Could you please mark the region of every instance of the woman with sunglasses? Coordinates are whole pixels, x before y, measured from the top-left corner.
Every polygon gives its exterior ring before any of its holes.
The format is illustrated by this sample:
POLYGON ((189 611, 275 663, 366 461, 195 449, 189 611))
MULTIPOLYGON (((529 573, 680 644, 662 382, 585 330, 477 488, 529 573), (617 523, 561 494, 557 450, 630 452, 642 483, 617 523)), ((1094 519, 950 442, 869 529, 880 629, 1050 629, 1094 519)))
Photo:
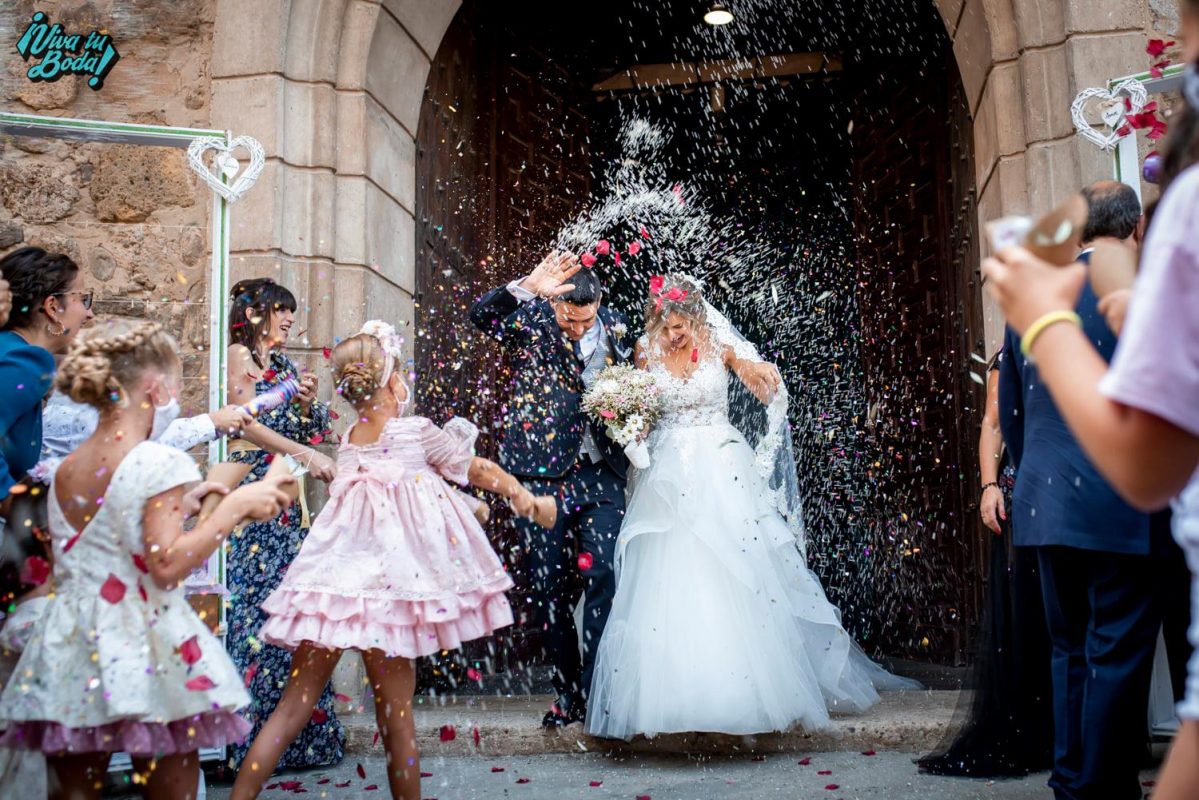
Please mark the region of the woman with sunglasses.
POLYGON ((0 330, 0 445, 0 516, 5 516, 12 499, 11 491, 39 459, 42 443, 42 405, 51 388, 55 370, 54 353, 64 353, 80 329, 93 319, 91 293, 83 290, 79 268, 70 257, 35 247, 22 247, 0 259, 0 271, 9 284, 13 302, 9 317, 0 330))
MULTIPOLYGON (((10 653, 17 647, 13 630, 24 629, 36 622, 50 587, 45 579, 51 557, 47 543, 39 538, 45 493, 31 490, 37 484, 26 475, 39 459, 43 441, 42 424, 44 401, 52 389, 56 354, 65 353, 78 331, 92 319, 92 293, 83 290, 79 268, 70 257, 35 247, 23 247, 0 258, 0 270, 12 298, 0 298, 0 349, 0 519, 0 558, 0 621, 5 626, 0 641, 0 685, 5 684, 15 662, 10 653), (27 568, 27 564, 46 564, 46 572, 27 568)), ((0 795, 6 796, 5 787, 20 786, 32 796, 46 796, 44 759, 39 753, 0 752, 0 795)))

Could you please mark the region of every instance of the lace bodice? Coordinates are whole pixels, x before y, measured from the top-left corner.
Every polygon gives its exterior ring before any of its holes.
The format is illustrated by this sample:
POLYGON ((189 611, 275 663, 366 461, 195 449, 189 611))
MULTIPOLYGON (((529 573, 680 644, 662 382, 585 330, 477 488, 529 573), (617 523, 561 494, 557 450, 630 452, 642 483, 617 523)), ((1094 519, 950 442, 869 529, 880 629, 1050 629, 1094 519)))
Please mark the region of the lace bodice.
POLYGON ((659 429, 692 427, 725 424, 729 424, 728 409, 728 373, 720 358, 714 354, 703 359, 689 378, 684 379, 674 376, 659 360, 651 359, 647 368, 662 388, 664 412, 657 425, 659 429))

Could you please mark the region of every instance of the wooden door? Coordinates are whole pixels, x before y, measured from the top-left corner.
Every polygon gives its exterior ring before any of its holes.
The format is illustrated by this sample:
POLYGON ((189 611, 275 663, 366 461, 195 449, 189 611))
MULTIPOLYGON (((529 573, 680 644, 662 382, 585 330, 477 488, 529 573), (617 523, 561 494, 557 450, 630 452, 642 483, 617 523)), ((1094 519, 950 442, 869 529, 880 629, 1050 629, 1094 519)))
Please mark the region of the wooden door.
POLYGON ((981 344, 982 325, 976 268, 978 262, 969 120, 958 74, 947 53, 945 61, 880 63, 876 60, 857 65, 854 135, 860 307, 869 410, 867 424, 876 455, 871 471, 875 482, 874 583, 886 650, 918 659, 960 660, 979 601, 982 561, 974 499, 977 495, 977 439, 983 393, 972 378, 970 352, 981 344))
MULTIPOLYGON (((440 423, 456 414, 476 421, 481 430, 478 454, 496 459, 499 422, 510 393, 508 365, 500 347, 472 327, 467 317, 470 304, 485 291, 528 273, 551 243, 558 229, 581 208, 590 190, 590 155, 587 142, 586 84, 504 27, 494 7, 467 1, 452 23, 434 60, 426 88, 417 138, 417 365, 419 375, 416 410, 440 423)), ((524 554, 509 515, 493 497, 489 536, 517 586, 508 595, 518 618, 517 625, 489 641, 465 647, 466 659, 482 672, 520 673, 536 662, 539 642, 536 632, 523 622, 530 600, 524 554)), ((461 680, 464 665, 441 662, 424 671, 424 684, 449 685, 461 680)))

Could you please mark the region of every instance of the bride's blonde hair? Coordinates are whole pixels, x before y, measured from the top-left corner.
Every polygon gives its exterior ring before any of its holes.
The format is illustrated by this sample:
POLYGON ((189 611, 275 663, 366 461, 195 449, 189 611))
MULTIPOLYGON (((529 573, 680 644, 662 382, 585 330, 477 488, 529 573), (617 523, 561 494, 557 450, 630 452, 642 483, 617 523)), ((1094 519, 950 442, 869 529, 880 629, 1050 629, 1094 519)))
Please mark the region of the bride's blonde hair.
POLYGON ((690 277, 675 273, 651 278, 650 297, 645 307, 644 315, 647 338, 652 341, 659 335, 665 326, 667 318, 672 314, 677 314, 686 318, 691 322, 693 331, 697 336, 705 336, 708 328, 706 306, 700 286, 690 277))

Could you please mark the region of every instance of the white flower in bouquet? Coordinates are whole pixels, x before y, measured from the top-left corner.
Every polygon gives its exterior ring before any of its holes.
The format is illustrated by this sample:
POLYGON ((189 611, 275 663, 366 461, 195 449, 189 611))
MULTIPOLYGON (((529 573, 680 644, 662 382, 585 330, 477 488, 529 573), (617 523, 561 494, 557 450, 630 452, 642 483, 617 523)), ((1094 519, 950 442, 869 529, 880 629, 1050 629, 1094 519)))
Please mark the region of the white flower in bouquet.
MULTIPOLYGON (((610 438, 627 449, 635 445, 640 434, 645 428, 654 424, 661 414, 661 403, 660 389, 651 375, 627 365, 616 365, 605 368, 592 388, 583 396, 583 409, 603 423, 610 438)), ((644 458, 633 458, 636 466, 648 465, 644 458)))

